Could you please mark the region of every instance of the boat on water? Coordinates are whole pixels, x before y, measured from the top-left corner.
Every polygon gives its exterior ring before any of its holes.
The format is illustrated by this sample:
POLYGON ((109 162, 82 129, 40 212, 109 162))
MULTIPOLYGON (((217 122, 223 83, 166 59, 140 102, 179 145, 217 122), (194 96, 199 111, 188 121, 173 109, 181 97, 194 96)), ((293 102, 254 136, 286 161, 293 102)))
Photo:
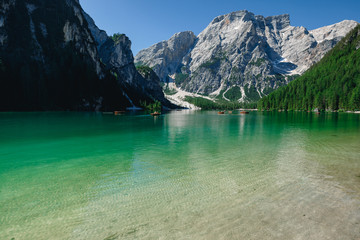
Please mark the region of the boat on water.
POLYGON ((229 114, 232 114, 234 112, 232 111, 228 111, 229 114))
POLYGON ((114 115, 120 115, 125 113, 127 111, 114 111, 114 115))
POLYGON ((221 115, 225 114, 225 111, 219 111, 218 114, 221 115))
POLYGON ((251 112, 245 111, 241 111, 240 114, 249 114, 251 112))
POLYGON ((156 111, 152 113, 149 114, 153 116, 157 116, 161 115, 161 113, 156 111))

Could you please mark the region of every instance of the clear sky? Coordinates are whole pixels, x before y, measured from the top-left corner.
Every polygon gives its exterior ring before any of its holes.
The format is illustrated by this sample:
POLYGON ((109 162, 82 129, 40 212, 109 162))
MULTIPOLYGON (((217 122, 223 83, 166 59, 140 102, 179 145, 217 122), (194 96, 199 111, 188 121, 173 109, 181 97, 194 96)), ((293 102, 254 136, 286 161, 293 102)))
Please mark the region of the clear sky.
POLYGON ((85 11, 92 17, 99 28, 105 30, 110 36, 114 33, 124 33, 129 37, 132 42, 132 49, 135 55, 139 51, 163 40, 167 40, 175 33, 188 30, 192 31, 197 35, 217 16, 231 12, 245 9, 257 15, 269 16, 289 13, 292 26, 303 26, 309 29, 309 30, 339 22, 346 19, 360 22, 360 0, 301 0, 303 1, 294 0, 185 0, 176 1, 168 0, 79 0, 85 11))

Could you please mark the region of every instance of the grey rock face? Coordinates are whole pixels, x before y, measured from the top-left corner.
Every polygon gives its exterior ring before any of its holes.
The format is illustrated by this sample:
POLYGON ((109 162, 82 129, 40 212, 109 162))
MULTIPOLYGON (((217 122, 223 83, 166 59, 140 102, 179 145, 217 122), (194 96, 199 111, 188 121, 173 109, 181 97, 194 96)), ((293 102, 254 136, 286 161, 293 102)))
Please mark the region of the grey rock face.
POLYGON ((160 78, 161 80, 165 82, 168 80, 168 76, 173 74, 179 71, 181 66, 182 61, 184 56, 188 54, 190 49, 195 45, 196 37, 193 32, 187 31, 189 32, 184 32, 178 33, 173 36, 167 41, 163 41, 152 46, 148 49, 140 51, 136 56, 135 59, 136 64, 141 65, 145 65, 151 67, 160 78))
POLYGON ((98 46, 102 46, 105 42, 106 41, 108 40, 108 36, 104 30, 101 30, 96 26, 94 21, 87 13, 83 11, 83 13, 84 17, 88 24, 88 27, 92 34, 98 46))
MULTIPOLYGON (((103 72, 95 43, 82 14, 79 2, 75 0, 56 1, 36 0, 5 0, 0 2, 0 59, 3 64, 0 78, 2 87, 0 91, 1 100, 0 109, 9 110, 50 110, 79 109, 84 101, 96 104, 100 94, 95 94, 90 82, 94 82, 103 77, 103 72), (77 70, 81 67, 83 71, 77 70)), ((92 106, 86 109, 96 109, 92 106)))
POLYGON ((162 91, 159 91, 160 80, 156 73, 151 69, 147 70, 142 70, 141 67, 138 71, 141 76, 145 81, 145 83, 147 87, 147 91, 156 99, 163 99, 164 97, 162 91))
POLYGON ((100 53, 102 58, 105 63, 105 64, 109 64, 114 67, 117 68, 122 68, 130 64, 134 64, 134 60, 133 55, 131 49, 131 42, 127 36, 123 35, 122 34, 116 42, 109 38, 108 39, 104 44, 100 46, 100 53))
MULTIPOLYGON (((239 11, 215 18, 204 31, 200 33, 193 46, 181 52, 189 52, 182 59, 182 63, 177 65, 177 74, 182 76, 176 83, 178 87, 193 93, 220 95, 235 86, 240 86, 239 101, 254 101, 269 93, 278 87, 288 83, 297 75, 301 74, 318 61, 358 23, 354 21, 345 21, 329 26, 310 31, 303 27, 295 27, 290 25, 290 15, 282 15, 269 17, 257 16, 247 11, 239 11)), ((161 60, 171 55, 165 43, 160 43, 142 51, 136 56, 135 60, 154 67, 155 72, 162 75, 162 81, 167 73, 173 74, 173 71, 163 71, 168 68, 167 61, 161 60), (161 65, 161 70, 157 69, 156 64, 161 65)))
POLYGON ((145 78, 140 74, 138 72, 135 67, 133 54, 131 50, 131 42, 125 34, 118 35, 114 41, 111 37, 108 37, 106 33, 97 27, 91 17, 85 14, 85 18, 97 44, 99 55, 106 68, 116 75, 119 83, 123 90, 123 92, 134 106, 137 105, 139 108, 140 101, 150 101, 159 100, 165 107, 174 107, 165 97, 162 91, 162 89, 157 77, 149 78, 145 78))
POLYGON ((139 105, 141 101, 161 100, 165 104, 171 105, 165 98, 157 80, 145 79, 136 71, 130 40, 124 35, 119 36, 115 41, 107 36, 105 32, 97 28, 94 22, 82 9, 78 0, 51 1, 45 0, 5 0, 0 2, 0 80, 1 84, 0 93, 0 111, 25 110, 117 110, 139 105))
POLYGON ((7 15, 10 8, 11 6, 12 8, 15 3, 15 0, 5 0, 0 3, 0 46, 5 46, 6 42, 7 44, 8 35, 6 31, 6 27, 7 15))
POLYGON ((99 55, 102 61, 105 65, 107 69, 115 71, 120 75, 122 79, 130 84, 132 83, 136 75, 136 70, 134 64, 134 58, 131 49, 131 42, 128 37, 124 34, 120 35, 116 42, 112 41, 114 40, 108 36, 105 31, 99 29, 96 25, 93 19, 87 14, 84 11, 83 13, 87 22, 92 35, 95 40, 99 55))

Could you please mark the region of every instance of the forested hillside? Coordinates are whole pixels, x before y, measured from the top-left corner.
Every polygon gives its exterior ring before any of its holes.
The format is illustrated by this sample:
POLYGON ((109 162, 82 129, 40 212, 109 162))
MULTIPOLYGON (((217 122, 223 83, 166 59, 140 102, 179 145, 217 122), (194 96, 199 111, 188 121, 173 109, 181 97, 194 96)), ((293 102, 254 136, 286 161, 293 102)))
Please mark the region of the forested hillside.
POLYGON ((315 109, 324 110, 356 110, 360 109, 360 25, 358 25, 319 62, 312 67, 303 75, 286 86, 279 89, 268 96, 261 99, 258 103, 258 108, 270 110, 278 109, 289 110, 311 110, 315 109))

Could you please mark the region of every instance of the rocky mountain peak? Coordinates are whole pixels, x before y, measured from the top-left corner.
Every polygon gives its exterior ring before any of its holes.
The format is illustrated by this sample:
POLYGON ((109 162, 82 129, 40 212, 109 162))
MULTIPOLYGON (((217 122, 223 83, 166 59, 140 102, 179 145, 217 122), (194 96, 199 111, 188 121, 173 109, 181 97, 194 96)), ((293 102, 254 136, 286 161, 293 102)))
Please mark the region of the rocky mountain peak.
MULTIPOLYGON (((274 27, 274 29, 280 30, 290 26, 290 15, 288 14, 282 14, 284 15, 280 15, 267 17, 264 19, 266 24, 266 26, 270 26, 274 27)), ((264 18, 261 16, 257 16, 257 18, 264 18)))
POLYGON ((208 27, 212 27, 212 25, 216 25, 220 24, 221 27, 223 27, 231 24, 243 22, 253 22, 251 23, 256 24, 261 28, 265 28, 265 26, 272 27, 270 28, 280 30, 290 26, 290 15, 288 14, 266 17, 260 15, 256 15, 246 10, 241 10, 239 11, 238 11, 223 15, 217 17, 210 23, 208 27))
POLYGON ((135 57, 135 61, 153 68, 163 81, 168 78, 173 79, 178 87, 189 92, 216 96, 224 94, 235 86, 240 89, 238 101, 255 101, 279 87, 286 84, 296 76, 301 74, 317 62, 338 42, 352 29, 358 24, 354 21, 345 21, 332 25, 310 31, 303 27, 290 26, 290 14, 266 17, 243 10, 216 17, 196 38, 191 37, 190 44, 180 46, 173 48, 169 48, 169 41, 162 42, 142 51, 135 57), (180 52, 176 58, 171 58, 174 54, 180 52))
POLYGON ((314 37, 318 43, 320 43, 327 40, 330 41, 340 36, 344 36, 348 33, 358 24, 356 21, 350 20, 344 20, 344 21, 327 26, 312 30, 310 32, 314 37))
POLYGON ((100 46, 108 39, 108 35, 107 34, 104 30, 100 30, 100 29, 96 27, 94 20, 85 12, 83 10, 83 15, 84 15, 86 22, 87 20, 89 30, 91 31, 92 35, 97 43, 98 43, 98 46, 100 46))
POLYGON ((190 31, 175 33, 169 40, 158 43, 145 50, 140 51, 135 58, 135 63, 138 65, 145 65, 151 67, 156 73, 160 78, 164 82, 168 81, 170 75, 172 75, 180 70, 182 61, 185 56, 194 45, 197 38, 194 33, 190 31))
POLYGON ((195 34, 191 31, 186 31, 184 32, 180 32, 173 35, 167 42, 170 49, 175 49, 183 44, 185 44, 189 42, 191 42, 196 38, 195 34))
POLYGON ((158 99, 165 107, 174 107, 164 96, 159 81, 158 77, 154 74, 144 77, 137 70, 134 64, 134 57, 131 48, 132 43, 128 37, 124 34, 117 33, 112 36, 108 36, 105 31, 99 29, 91 17, 85 13, 84 14, 89 28, 94 38, 97 45, 99 56, 106 69, 108 70, 116 77, 124 95, 134 107, 139 106, 141 102, 145 101, 150 102, 158 99))
POLYGON ((245 10, 241 10, 239 11, 233 12, 228 14, 222 15, 214 18, 212 22, 209 25, 209 26, 225 21, 228 23, 229 23, 235 20, 242 20, 246 21, 254 17, 254 14, 245 10))

